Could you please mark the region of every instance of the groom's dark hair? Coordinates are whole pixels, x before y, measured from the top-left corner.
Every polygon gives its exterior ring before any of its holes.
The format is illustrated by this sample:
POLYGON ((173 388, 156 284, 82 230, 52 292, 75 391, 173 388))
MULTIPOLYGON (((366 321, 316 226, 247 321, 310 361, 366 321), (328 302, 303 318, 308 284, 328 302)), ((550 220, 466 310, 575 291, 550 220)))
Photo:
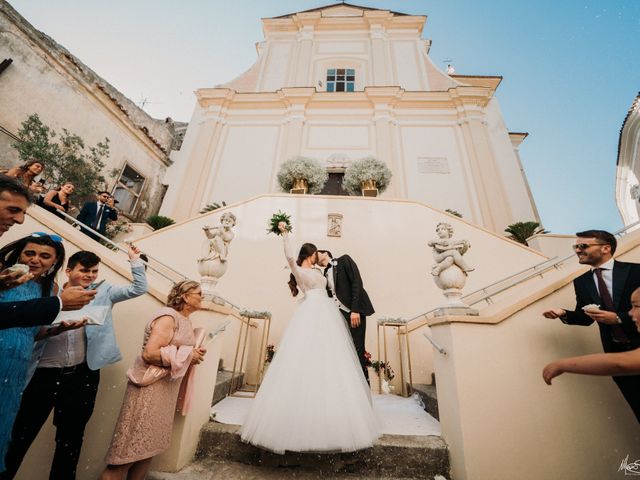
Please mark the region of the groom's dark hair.
POLYGON ((326 253, 332 260, 333 258, 333 256, 330 251, 326 250, 316 250, 320 253, 326 253))

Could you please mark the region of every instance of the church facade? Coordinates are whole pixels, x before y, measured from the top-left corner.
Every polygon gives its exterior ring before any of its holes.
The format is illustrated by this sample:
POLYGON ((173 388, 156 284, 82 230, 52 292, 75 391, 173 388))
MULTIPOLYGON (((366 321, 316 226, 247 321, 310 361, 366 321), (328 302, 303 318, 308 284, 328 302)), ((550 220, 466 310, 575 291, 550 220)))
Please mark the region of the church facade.
POLYGON ((181 149, 171 155, 174 162, 164 181, 170 185, 161 212, 178 220, 188 219, 209 203, 233 203, 259 195, 281 191, 276 178, 279 166, 290 157, 307 156, 320 160, 337 180, 351 161, 371 155, 386 163, 394 175, 383 197, 418 201, 443 210, 457 210, 465 219, 499 233, 512 222, 540 220, 517 151, 526 134, 507 131, 495 94, 502 77, 448 75, 437 68, 429 57, 430 41, 422 38, 426 17, 345 4, 339 4, 263 20, 264 40, 257 44, 258 59, 249 70, 224 85, 196 90, 197 103, 181 149))

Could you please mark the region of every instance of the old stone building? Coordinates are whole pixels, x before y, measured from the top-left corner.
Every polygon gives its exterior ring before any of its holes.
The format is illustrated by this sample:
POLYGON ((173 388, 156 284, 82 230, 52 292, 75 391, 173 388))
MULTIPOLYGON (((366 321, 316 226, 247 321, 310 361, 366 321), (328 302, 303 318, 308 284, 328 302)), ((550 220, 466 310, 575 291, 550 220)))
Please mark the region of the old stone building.
POLYGON ((122 213, 135 220, 144 218, 158 211, 165 191, 162 179, 170 163, 169 155, 171 150, 178 147, 185 125, 175 125, 171 119, 157 120, 152 118, 62 46, 30 24, 4 0, 0 0, 0 60, 5 67, 0 73, 0 166, 5 168, 16 165, 19 161, 16 150, 12 147, 21 124, 30 114, 37 113, 43 122, 58 132, 64 128, 82 137, 88 145, 93 145, 107 137, 110 141, 110 154, 103 172, 108 184, 104 187, 114 193, 122 213))

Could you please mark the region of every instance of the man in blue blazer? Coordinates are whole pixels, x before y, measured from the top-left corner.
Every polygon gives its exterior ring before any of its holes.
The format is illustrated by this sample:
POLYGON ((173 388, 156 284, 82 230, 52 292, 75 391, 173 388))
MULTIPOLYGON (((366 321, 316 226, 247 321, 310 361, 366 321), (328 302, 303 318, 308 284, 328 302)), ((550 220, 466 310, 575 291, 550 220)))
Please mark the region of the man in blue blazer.
MULTIPOLYGON (((62 290, 60 297, 45 297, 27 301, 0 303, 0 329, 50 324, 62 309, 71 310, 80 308, 90 302, 96 292, 86 290, 80 287, 62 290)), ((0 236, 7 232, 14 224, 23 224, 26 211, 30 204, 31 198, 28 189, 20 182, 15 179, 4 175, 0 175, 0 236)), ((31 279, 31 274, 22 275, 18 272, 2 271, 0 275, 0 289, 12 288, 31 279)))
MULTIPOLYGON (((137 249, 131 245, 129 252, 133 282, 126 286, 115 286, 104 282, 97 289, 97 294, 90 307, 104 306, 108 308, 102 325, 91 325, 50 337, 36 344, 34 356, 37 367, 23 394, 21 405, 14 426, 12 437, 5 460, 6 471, 0 474, 0 479, 13 478, 29 448, 53 408, 56 431, 56 447, 49 478, 75 480, 77 465, 83 441, 85 427, 92 415, 99 383, 101 368, 122 359, 116 340, 111 311, 114 304, 143 295, 147 290, 145 268, 137 249)), ((70 257, 65 272, 69 278, 68 285, 90 287, 97 278, 100 258, 92 252, 80 251, 70 257)))
MULTIPOLYGON (((118 214, 114 204, 114 200, 107 191, 99 191, 97 197, 97 201, 93 202, 86 202, 83 206, 77 218, 77 220, 90 227, 94 230, 103 235, 105 234, 106 228, 108 222, 117 220, 118 214)), ((95 240, 99 241, 99 237, 88 230, 83 228, 81 231, 95 240)))

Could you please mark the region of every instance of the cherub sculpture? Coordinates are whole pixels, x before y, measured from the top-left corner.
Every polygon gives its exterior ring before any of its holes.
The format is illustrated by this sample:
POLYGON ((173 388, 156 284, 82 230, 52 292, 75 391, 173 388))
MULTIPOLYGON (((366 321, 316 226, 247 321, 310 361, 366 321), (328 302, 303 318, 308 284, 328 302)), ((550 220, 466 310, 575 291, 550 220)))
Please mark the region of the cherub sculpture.
POLYGON ((444 270, 455 264, 465 273, 475 270, 463 259, 463 256, 471 246, 467 240, 452 240, 453 228, 449 223, 437 223, 436 232, 439 238, 429 241, 427 244, 433 248, 433 255, 436 262, 431 271, 432 275, 437 276, 444 270))
POLYGON ((230 212, 226 212, 221 217, 219 226, 214 227, 204 226, 203 229, 209 241, 209 253, 197 261, 201 262, 218 259, 221 262, 226 262, 228 255, 228 246, 235 236, 232 230, 236 223, 236 218, 234 214, 230 212))

